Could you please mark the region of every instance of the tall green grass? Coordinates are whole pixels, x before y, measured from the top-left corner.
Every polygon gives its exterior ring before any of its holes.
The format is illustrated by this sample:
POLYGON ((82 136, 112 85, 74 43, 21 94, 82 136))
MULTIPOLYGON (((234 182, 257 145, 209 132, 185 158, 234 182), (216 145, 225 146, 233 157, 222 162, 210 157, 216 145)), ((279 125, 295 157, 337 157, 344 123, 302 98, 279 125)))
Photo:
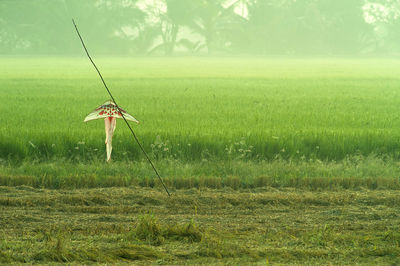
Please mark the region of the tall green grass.
MULTIPOLYGON (((400 155, 400 115, 398 107, 400 103, 400 61, 379 59, 305 59, 231 58, 97 58, 97 62, 118 103, 142 123, 133 126, 145 148, 154 159, 176 159, 182 162, 205 160, 251 160, 298 159, 341 160, 349 156, 380 156, 398 159, 400 155)), ((0 160, 5 161, 56 161, 63 160, 81 162, 101 161, 105 156, 104 125, 101 120, 83 123, 84 117, 96 107, 109 98, 90 63, 84 58, 0 58, 0 100, 0 160)), ((113 161, 137 161, 144 158, 122 121, 118 121, 113 143, 113 161)))
MULTIPOLYGON (((286 160, 281 159, 259 162, 235 160, 231 161, 203 161, 187 163, 176 160, 158 160, 156 165, 169 189, 201 188, 230 188, 235 190, 265 187, 287 188, 287 187, 311 190, 370 189, 400 189, 400 162, 389 159, 383 159, 372 156, 368 157, 355 156, 346 158, 338 162, 324 162, 317 160, 298 161, 286 160)), ((29 186, 37 188, 66 189, 92 188, 103 187, 157 187, 162 190, 161 184, 146 161, 136 162, 114 162, 108 165, 102 161, 83 163, 74 163, 63 161, 57 162, 24 162, 19 165, 0 165, 0 186, 29 186)))

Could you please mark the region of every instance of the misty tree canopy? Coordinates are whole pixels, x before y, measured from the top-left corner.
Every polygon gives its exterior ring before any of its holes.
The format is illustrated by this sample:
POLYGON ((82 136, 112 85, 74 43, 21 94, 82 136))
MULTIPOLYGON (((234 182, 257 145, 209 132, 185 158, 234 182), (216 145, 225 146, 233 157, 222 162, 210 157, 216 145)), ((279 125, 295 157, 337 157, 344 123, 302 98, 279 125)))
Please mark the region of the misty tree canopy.
POLYGON ((227 55, 233 54, 278 55, 365 55, 371 54, 392 55, 400 53, 400 0, 84 0, 0 0, 0 54, 70 54, 81 53, 81 49, 70 18, 74 17, 91 49, 100 54, 148 55, 197 54, 227 55))

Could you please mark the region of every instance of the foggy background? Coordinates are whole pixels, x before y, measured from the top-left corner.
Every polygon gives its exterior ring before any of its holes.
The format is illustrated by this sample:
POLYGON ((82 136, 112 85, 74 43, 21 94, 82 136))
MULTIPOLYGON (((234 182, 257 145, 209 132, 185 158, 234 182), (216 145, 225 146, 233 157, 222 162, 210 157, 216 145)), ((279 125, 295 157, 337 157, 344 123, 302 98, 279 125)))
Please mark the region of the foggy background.
POLYGON ((82 54, 82 49, 71 22, 71 17, 75 18, 77 24, 90 50, 97 54, 110 55, 131 55, 136 56, 157 55, 318 55, 363 56, 367 55, 392 56, 400 56, 400 0, 64 0, 0 0, 0 55, 65 55, 82 54))

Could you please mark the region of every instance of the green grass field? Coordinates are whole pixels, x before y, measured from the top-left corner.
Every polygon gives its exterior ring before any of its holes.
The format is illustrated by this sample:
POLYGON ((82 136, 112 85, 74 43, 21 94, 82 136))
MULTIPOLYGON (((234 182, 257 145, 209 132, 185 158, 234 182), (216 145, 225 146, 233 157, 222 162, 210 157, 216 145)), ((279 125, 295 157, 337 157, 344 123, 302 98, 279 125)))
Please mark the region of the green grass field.
POLYGON ((0 61, 0 141, 0 263, 92 263, 110 263, 123 262, 143 264, 327 264, 399 264, 400 246, 398 206, 400 183, 400 61, 387 59, 229 58, 96 58, 96 62, 118 103, 142 123, 133 127, 145 149, 152 158, 172 193, 171 198, 167 196, 122 120, 118 120, 113 142, 112 162, 105 163, 104 122, 100 120, 83 123, 84 117, 109 98, 95 71, 86 58, 2 57, 0 61))
MULTIPOLYGON (((342 160, 347 156, 359 155, 366 156, 371 154, 399 159, 400 116, 398 110, 400 95, 398 78, 400 74, 400 62, 392 60, 349 60, 341 59, 321 60, 235 59, 181 58, 159 59, 108 59, 99 58, 97 62, 118 103, 142 122, 134 127, 146 150, 156 158, 175 158, 185 162, 204 159, 222 160, 233 159, 271 160, 276 158, 297 159, 342 160)), ((95 121, 84 124, 83 119, 89 112, 109 98, 94 70, 87 59, 48 58, 1 58, 0 63, 0 97, 6 100, 0 108, 0 157, 4 160, 73 160, 86 162, 104 158, 104 127, 102 121, 95 121)), ((135 161, 143 158, 125 126, 119 121, 114 142, 113 159, 117 161, 135 161)))

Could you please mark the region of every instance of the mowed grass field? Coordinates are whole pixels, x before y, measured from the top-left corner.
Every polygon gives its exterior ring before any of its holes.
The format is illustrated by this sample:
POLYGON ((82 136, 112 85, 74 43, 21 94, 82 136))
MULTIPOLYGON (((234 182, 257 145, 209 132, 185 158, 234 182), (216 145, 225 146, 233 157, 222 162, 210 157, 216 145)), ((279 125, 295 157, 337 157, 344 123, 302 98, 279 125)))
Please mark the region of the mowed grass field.
POLYGON ((397 265, 400 261, 399 205, 400 199, 398 191, 360 191, 314 192, 299 190, 280 190, 269 188, 254 190, 181 190, 169 198, 162 190, 129 188, 110 188, 63 190, 34 189, 26 186, 14 187, 0 187, 0 263, 55 263, 59 262, 82 263, 132 263, 142 265, 157 264, 258 265, 279 264, 302 265, 306 264, 371 265, 397 265))
POLYGON ((109 98, 96 73, 86 58, 2 58, 0 62, 0 183, 0 263, 64 263, 207 264, 256 265, 281 264, 399 264, 400 250, 399 219, 400 160, 399 145, 400 61, 385 59, 184 58, 95 58, 96 62, 119 104, 142 123, 132 125, 141 142, 159 170, 172 194, 168 197, 122 121, 118 120, 113 142, 112 162, 105 163, 104 122, 100 120, 83 123, 84 117, 109 98))

